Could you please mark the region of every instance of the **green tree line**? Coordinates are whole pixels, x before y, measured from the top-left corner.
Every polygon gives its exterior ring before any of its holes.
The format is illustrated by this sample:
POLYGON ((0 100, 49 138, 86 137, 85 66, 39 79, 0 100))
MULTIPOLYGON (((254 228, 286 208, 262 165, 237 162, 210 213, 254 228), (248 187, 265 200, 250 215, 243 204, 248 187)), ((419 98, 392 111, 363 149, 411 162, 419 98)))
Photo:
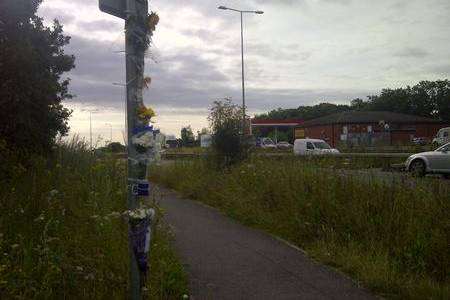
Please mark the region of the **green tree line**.
POLYGON ((300 106, 296 108, 287 109, 279 108, 260 115, 255 116, 258 119, 289 119, 294 118, 299 119, 308 120, 335 113, 347 111, 387 111, 414 115, 432 118, 450 122, 450 82, 447 78, 446 80, 428 81, 422 81, 411 87, 391 89, 390 88, 382 89, 379 95, 369 95, 365 100, 358 98, 354 99, 347 105, 328 103, 322 103, 311 106, 300 106))

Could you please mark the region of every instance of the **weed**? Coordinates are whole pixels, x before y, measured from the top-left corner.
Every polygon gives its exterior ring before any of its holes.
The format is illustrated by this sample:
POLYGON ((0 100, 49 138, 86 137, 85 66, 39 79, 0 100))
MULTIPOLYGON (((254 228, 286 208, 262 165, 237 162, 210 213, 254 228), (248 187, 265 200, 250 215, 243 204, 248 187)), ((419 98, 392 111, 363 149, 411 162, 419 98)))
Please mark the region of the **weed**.
MULTIPOLYGON (((303 248, 318 260, 341 269, 377 293, 390 298, 414 299, 433 298, 449 298, 449 278, 450 262, 448 252, 448 214, 450 210, 449 189, 445 184, 432 179, 412 182, 404 179, 381 180, 375 176, 363 177, 320 167, 320 160, 255 158, 222 171, 209 168, 207 162, 201 160, 176 162, 162 166, 156 172, 152 172, 152 179, 180 191, 185 195, 219 208, 227 214, 247 225, 259 228, 281 237, 303 248)), ((327 163, 339 164, 327 158, 327 163)))
MULTIPOLYGON (((27 168, 17 166, 13 159, 7 159, 11 164, 8 168, 10 176, 1 179, 0 190, 1 215, 0 220, 0 299, 60 298, 96 299, 101 298, 123 299, 127 295, 128 269, 128 248, 127 225, 120 215, 126 208, 126 177, 124 162, 107 156, 101 159, 95 158, 82 143, 74 142, 58 146, 55 150, 53 159, 45 159, 37 156, 27 168)), ((150 276, 148 288, 151 298, 156 299, 180 298, 186 291, 186 279, 181 266, 174 255, 168 243, 168 232, 159 221, 152 247, 150 276)))

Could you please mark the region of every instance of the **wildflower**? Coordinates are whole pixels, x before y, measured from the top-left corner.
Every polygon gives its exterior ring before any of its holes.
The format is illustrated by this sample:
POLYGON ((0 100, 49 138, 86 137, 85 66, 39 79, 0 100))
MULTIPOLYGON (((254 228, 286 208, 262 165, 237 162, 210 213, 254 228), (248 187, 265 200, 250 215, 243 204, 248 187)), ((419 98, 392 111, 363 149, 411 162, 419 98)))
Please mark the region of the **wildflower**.
POLYGON ((46 240, 47 242, 51 242, 59 240, 59 238, 57 237, 51 237, 46 240))
POLYGON ((49 197, 52 198, 58 194, 58 190, 54 189, 49 192, 49 197))
POLYGON ((39 222, 44 220, 44 216, 45 215, 41 214, 36 218, 34 220, 35 222, 39 222))
POLYGON ((10 246, 12 247, 10 248, 15 249, 19 247, 19 244, 14 244, 10 246))
POLYGON ((111 212, 108 216, 112 218, 120 218, 121 214, 118 212, 111 212))
POLYGON ((97 215, 93 215, 91 216, 90 217, 90 218, 95 220, 96 219, 100 217, 97 215))
POLYGON ((79 266, 76 266, 75 270, 76 268, 76 271, 82 272, 83 271, 83 267, 79 266))
POLYGON ((183 294, 182 298, 185 299, 189 299, 189 296, 187 294, 183 294))

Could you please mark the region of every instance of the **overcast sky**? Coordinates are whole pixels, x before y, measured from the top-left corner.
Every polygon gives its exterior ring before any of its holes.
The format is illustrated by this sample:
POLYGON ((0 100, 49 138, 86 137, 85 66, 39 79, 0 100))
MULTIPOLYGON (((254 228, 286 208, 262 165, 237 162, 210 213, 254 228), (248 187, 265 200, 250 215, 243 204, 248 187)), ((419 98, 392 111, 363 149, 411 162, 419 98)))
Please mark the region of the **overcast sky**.
MULTIPOLYGON (((421 80, 450 78, 450 0, 229 0, 149 0, 150 9, 159 14, 160 19, 146 63, 146 75, 152 77, 152 85, 144 94, 145 104, 153 107, 158 115, 156 125, 166 133, 179 135, 180 127, 191 124, 195 131, 207 126, 208 108, 215 99, 231 96, 236 103, 241 103, 240 34, 239 13, 216 9, 219 5, 252 10, 264 10, 264 15, 247 14, 244 21, 246 84, 247 107, 251 115, 279 107, 290 108, 323 102, 346 103, 351 99, 377 93, 382 88, 412 85, 421 80)), ((74 110, 70 125, 72 134, 89 135, 89 109, 94 111, 92 115, 94 136, 109 140, 110 128, 106 123, 112 124, 113 140, 123 141, 124 119, 124 88, 112 84, 124 82, 124 54, 117 51, 124 50, 123 20, 108 15, 99 11, 98 0, 44 0, 38 12, 46 20, 59 19, 64 26, 65 33, 72 36, 70 45, 66 47, 66 53, 76 55, 76 68, 67 75, 71 78, 71 91, 77 96, 64 104, 74 110)))

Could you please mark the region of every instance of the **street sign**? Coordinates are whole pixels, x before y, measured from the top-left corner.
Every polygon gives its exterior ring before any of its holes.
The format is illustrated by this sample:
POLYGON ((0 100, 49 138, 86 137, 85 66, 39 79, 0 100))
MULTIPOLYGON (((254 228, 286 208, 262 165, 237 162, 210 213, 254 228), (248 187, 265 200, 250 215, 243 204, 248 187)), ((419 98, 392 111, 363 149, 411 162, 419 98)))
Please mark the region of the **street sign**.
POLYGON ((126 0, 99 0, 99 7, 101 11, 112 15, 123 19, 126 19, 126 12, 125 14, 126 8, 126 0))

